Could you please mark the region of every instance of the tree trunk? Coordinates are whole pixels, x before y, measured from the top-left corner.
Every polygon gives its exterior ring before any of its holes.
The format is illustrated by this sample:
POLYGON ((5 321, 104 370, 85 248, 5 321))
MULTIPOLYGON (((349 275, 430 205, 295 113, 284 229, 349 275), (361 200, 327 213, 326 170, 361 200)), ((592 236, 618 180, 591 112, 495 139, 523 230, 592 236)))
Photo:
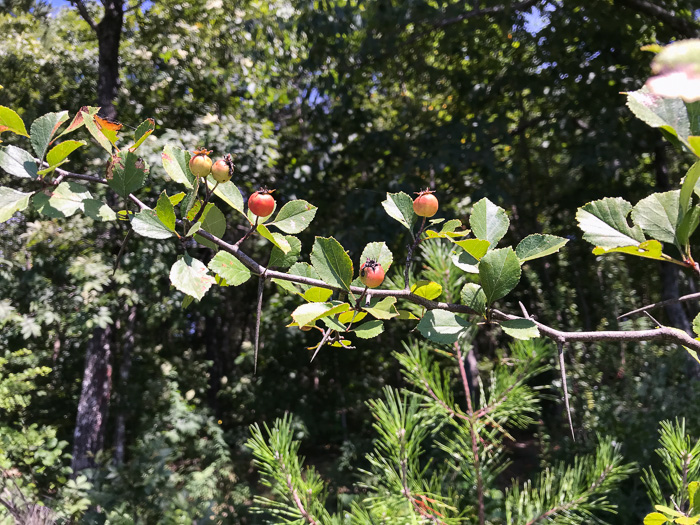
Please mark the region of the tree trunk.
POLYGON ((118 95, 119 77, 119 51, 124 15, 124 5, 123 0, 110 0, 105 3, 104 16, 97 26, 97 32, 99 52, 98 75, 98 91, 97 95, 98 105, 102 107, 101 114, 109 119, 116 120, 117 112, 113 104, 118 95))
POLYGON ((132 306, 129 310, 124 333, 119 336, 122 342, 121 361, 119 368, 118 403, 119 406, 116 421, 114 452, 114 460, 117 465, 123 464, 125 453, 126 432, 127 400, 128 385, 134 345, 134 341, 136 313, 136 307, 132 306))
POLYGON ((95 454, 103 448, 104 438, 111 392, 111 378, 112 368, 111 364, 112 344, 111 338, 112 330, 110 325, 104 329, 100 328, 94 329, 93 336, 87 346, 84 374, 74 434, 72 466, 74 477, 81 470, 95 466, 95 454))

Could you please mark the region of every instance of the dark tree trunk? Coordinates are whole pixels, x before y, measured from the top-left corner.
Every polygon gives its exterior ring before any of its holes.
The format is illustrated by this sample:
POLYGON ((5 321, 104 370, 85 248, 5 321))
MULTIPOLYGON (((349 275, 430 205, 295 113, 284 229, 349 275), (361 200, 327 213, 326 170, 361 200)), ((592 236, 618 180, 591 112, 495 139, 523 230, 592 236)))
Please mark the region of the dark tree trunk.
POLYGON ((132 354, 134 346, 134 342, 136 314, 136 307, 132 306, 129 310, 123 333, 119 336, 122 342, 121 349, 121 362, 119 366, 118 401, 118 409, 116 421, 114 452, 114 460, 117 465, 123 464, 125 455, 126 429, 126 419, 128 411, 127 396, 129 378, 132 361, 132 354))
POLYGON ((97 32, 99 51, 98 78, 98 105, 102 107, 101 114, 109 119, 116 120, 117 112, 113 104, 118 95, 119 77, 119 51, 124 15, 124 5, 123 0, 110 0, 105 3, 104 16, 97 26, 97 32))
POLYGON ((95 454, 103 448, 104 438, 111 392, 111 381, 112 327, 108 326, 104 329, 100 328, 94 329, 93 336, 87 346, 85 366, 74 435, 72 466, 74 476, 83 469, 95 466, 95 454))

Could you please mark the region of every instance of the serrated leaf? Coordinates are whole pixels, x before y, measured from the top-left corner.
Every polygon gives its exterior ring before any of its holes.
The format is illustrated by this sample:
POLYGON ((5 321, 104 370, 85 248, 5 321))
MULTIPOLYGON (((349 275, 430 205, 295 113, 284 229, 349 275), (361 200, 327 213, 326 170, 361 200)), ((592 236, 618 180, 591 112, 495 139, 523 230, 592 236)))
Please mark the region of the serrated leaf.
POLYGON ((32 195, 32 192, 24 193, 8 187, 0 187, 0 223, 5 222, 11 218, 15 212, 25 210, 29 204, 29 200, 32 195))
POLYGON ((387 319, 391 319, 398 316, 398 313, 395 308, 396 301, 396 297, 386 297, 382 299, 372 298, 368 307, 364 307, 364 311, 376 318, 385 320, 387 319))
POLYGON ((170 145, 166 145, 163 150, 161 157, 163 167, 169 177, 174 181, 184 185, 188 189, 194 189, 196 179, 189 169, 188 165, 190 158, 190 153, 186 150, 170 145))
POLYGON ((0 167, 5 171, 11 175, 22 178, 38 179, 38 168, 33 156, 28 152, 13 145, 9 145, 4 147, 0 148, 0 167))
POLYGON ((330 285, 348 290, 353 279, 353 264, 350 258, 338 241, 332 237, 328 238, 317 237, 312 248, 311 259, 311 264, 318 274, 321 280, 330 285))
MULTIPOLYGON (((297 276, 320 280, 320 277, 318 273, 312 266, 307 263, 300 262, 302 263, 296 263, 291 266, 287 273, 293 275, 297 275, 297 276)), ((304 291, 310 288, 310 285, 302 284, 298 284, 299 287, 300 285, 304 291)))
MULTIPOLYGON (((202 222, 201 229, 209 233, 218 238, 222 238, 226 230, 226 219, 224 215, 214 203, 208 203, 202 216, 201 220, 202 222)), ((218 249, 218 247, 212 242, 197 234, 194 239, 201 244, 212 249, 218 249)))
POLYGON ((129 194, 141 188, 144 184, 149 172, 149 168, 145 161, 132 152, 126 151, 122 151, 112 157, 112 162, 111 177, 107 176, 107 183, 114 191, 122 197, 127 198, 129 194))
POLYGON ((363 250, 360 259, 360 267, 369 259, 376 261, 381 265, 386 274, 393 263, 393 255, 384 242, 373 242, 367 244, 363 250))
POLYGON ((699 314, 694 318, 693 323, 693 330, 696 336, 700 338, 700 314, 699 314))
MULTIPOLYGON (((232 181, 227 181, 227 182, 219 184, 214 191, 215 194, 235 210, 239 212, 243 216, 247 217, 244 211, 244 200, 240 191, 232 181)), ((210 190, 211 190, 217 185, 207 177, 206 182, 210 190)))
POLYGON ((36 119, 32 124, 30 130, 30 142, 40 161, 43 161, 47 149, 53 137, 61 125, 68 120, 68 111, 53 113, 48 113, 36 119))
POLYGON ((169 199, 173 205, 174 206, 178 204, 183 200, 186 195, 186 193, 184 192, 180 192, 176 194, 169 197, 169 199))
POLYGON ((53 147, 48 153, 46 157, 46 161, 50 166, 57 166, 61 163, 74 151, 80 147, 87 145, 85 141, 68 140, 60 143, 53 147))
POLYGON ((71 122, 66 129, 65 128, 57 138, 59 138, 78 129, 84 125, 83 117, 82 112, 86 113, 92 117, 97 114, 100 108, 98 107, 83 106, 76 114, 71 122))
POLYGON ((101 221, 103 222, 116 220, 117 217, 116 212, 105 203, 97 199, 92 199, 88 198, 83 200, 82 204, 85 215, 97 221, 101 221))
POLYGON ((337 314, 349 310, 350 305, 346 303, 340 303, 336 301, 334 302, 310 303, 306 303, 296 308, 292 314, 292 318, 297 322, 299 326, 310 324, 321 318, 337 314))
POLYGON ((411 286, 411 292, 417 295, 426 299, 431 300, 438 298, 442 293, 442 286, 435 282, 424 280, 422 280, 417 282, 411 286))
POLYGON ((177 262, 171 267, 170 274, 170 280, 174 287, 180 291, 197 299, 201 300, 205 294, 215 282, 215 278, 209 274, 206 266, 200 261, 187 255, 179 258, 177 262))
POLYGON ((544 234, 531 234, 526 237, 520 242, 516 248, 516 254, 522 263, 534 259, 546 256, 559 251, 568 241, 568 239, 556 236, 544 234))
POLYGON ((166 225, 161 222, 155 210, 148 209, 144 209, 132 217, 131 222, 131 226, 135 232, 142 236, 155 239, 166 239, 175 235, 166 225))
POLYGON ((312 302, 324 302, 328 300, 333 295, 333 291, 328 289, 317 287, 312 287, 304 292, 303 296, 307 301, 312 302))
POLYGON ((458 231, 444 231, 438 232, 430 229, 425 231, 425 235, 427 239, 442 238, 451 240, 458 239, 467 235, 471 232, 467 229, 458 231))
POLYGON ((493 203, 488 198, 484 198, 474 204, 470 218, 470 227, 476 237, 489 242, 491 247, 495 247, 500 240, 504 237, 508 230, 510 222, 505 211, 501 208, 493 203))
POLYGON ((416 315, 409 311, 405 310, 397 310, 398 314, 399 315, 395 318, 398 320, 415 320, 419 319, 416 315))
POLYGON ((630 227, 627 221, 627 216, 632 209, 632 205, 623 199, 619 198, 606 198, 591 202, 578 209, 576 216, 579 226, 584 232, 584 239, 598 247, 606 249, 637 245, 645 240, 644 234, 639 226, 630 227))
POLYGON ((662 514, 654 512, 656 513, 651 513, 646 516, 643 523, 645 525, 662 525, 668 522, 668 518, 662 514))
POLYGON ((113 147, 113 143, 102 132, 95 123, 94 119, 94 115, 90 115, 82 111, 83 122, 88 131, 101 147, 111 154, 113 147))
POLYGON ((466 272, 474 274, 478 274, 478 260, 476 259, 468 253, 460 250, 456 253, 452 253, 451 258, 453 264, 458 268, 466 272))
POLYGON ((631 216, 635 224, 639 226, 646 234, 653 238, 663 242, 672 243, 676 242, 676 227, 679 215, 679 203, 680 191, 676 190, 662 193, 655 193, 643 199, 637 203, 632 210, 631 216))
POLYGON ((377 319, 365 322, 354 328, 352 330, 358 337, 364 339, 368 339, 376 337, 381 334, 384 330, 384 325, 382 321, 377 319))
POLYGON ((381 203, 382 205, 389 216, 396 220, 411 231, 417 219, 417 216, 413 210, 413 199, 408 195, 403 192, 398 193, 387 193, 387 199, 381 203))
POLYGON ((461 289, 461 299, 463 304, 471 308, 478 313, 482 315, 485 314, 487 305, 486 296, 481 286, 476 283, 468 283, 461 289))
POLYGON ((22 136, 29 137, 24 123, 20 116, 13 110, 4 106, 0 106, 0 132, 9 131, 22 136))
POLYGON ((596 255, 600 255, 612 253, 620 253, 658 260, 668 260, 662 252, 663 247, 659 241, 653 240, 648 240, 636 246, 630 246, 614 248, 607 250, 600 247, 595 247, 592 253, 596 255))
POLYGON ((289 235, 284 236, 291 248, 289 252, 285 254, 284 252, 275 246, 273 248, 268 263, 268 267, 286 268, 296 263, 301 252, 301 242, 298 238, 289 235))
POLYGON ((650 126, 656 128, 662 128, 685 141, 690 134, 690 127, 687 110, 684 101, 678 98, 668 98, 650 93, 645 87, 641 89, 627 94, 627 105, 636 116, 650 126))
POLYGON ((246 282, 252 275, 249 269, 235 257, 231 254, 223 251, 219 251, 210 262, 208 267, 219 276, 226 280, 227 285, 234 286, 238 286, 246 282))
POLYGON ((513 290, 520 280, 521 271, 520 262, 512 248, 509 247, 490 251, 480 261, 478 266, 481 285, 486 296, 487 304, 492 304, 494 301, 503 297, 513 290))
POLYGON ((168 196, 165 190, 164 190, 159 197, 155 210, 160 222, 168 229, 174 232, 175 228, 176 218, 173 205, 168 196))
POLYGON ((273 222, 269 224, 273 225, 285 233, 290 234, 294 234, 299 233, 306 229, 312 221, 318 208, 303 200, 295 200, 287 203, 281 208, 273 222))
POLYGON ((260 235, 264 238, 268 240, 285 254, 289 253, 291 250, 291 246, 284 235, 276 232, 270 232, 264 224, 258 224, 256 229, 260 235))
POLYGON ((155 128, 155 122, 153 118, 148 118, 138 126, 134 134, 135 141, 133 145, 129 147, 129 151, 133 152, 151 135, 155 128))
POLYGON ((470 239, 460 240, 450 239, 451 242, 462 249, 478 262, 488 251, 491 245, 488 240, 476 239, 470 239))
POLYGON ((343 324, 346 324, 350 322, 359 322, 366 317, 367 314, 368 313, 354 310, 352 310, 345 312, 341 313, 338 317, 338 321, 343 324))
MULTIPOLYGON (((335 317, 331 316, 332 317, 324 317, 320 320, 325 326, 333 330, 340 332, 346 332, 346 326, 338 321, 335 317)), ((347 311, 343 313, 348 313, 347 311)), ((342 315, 344 314, 339 314, 342 315)))
POLYGON ((51 218, 60 218, 69 217, 79 211, 83 210, 83 200, 93 198, 86 186, 72 181, 61 182, 57 187, 47 189, 34 195, 32 200, 34 205, 41 214, 51 218))
POLYGON ((417 326, 418 329, 424 337, 432 341, 443 344, 451 344, 457 341, 461 335, 465 334, 470 327, 470 323, 453 313, 445 310, 429 310, 423 317, 417 326))
POLYGON ((515 319, 501 322, 501 327, 505 333, 516 339, 523 340, 527 340, 540 337, 540 334, 536 324, 532 320, 526 319, 515 319))
MULTIPOLYGON (((459 219, 452 219, 447 221, 443 225, 441 229, 441 233, 454 232, 463 225, 459 219)), ((464 234, 468 234, 470 230, 464 230, 464 234)))

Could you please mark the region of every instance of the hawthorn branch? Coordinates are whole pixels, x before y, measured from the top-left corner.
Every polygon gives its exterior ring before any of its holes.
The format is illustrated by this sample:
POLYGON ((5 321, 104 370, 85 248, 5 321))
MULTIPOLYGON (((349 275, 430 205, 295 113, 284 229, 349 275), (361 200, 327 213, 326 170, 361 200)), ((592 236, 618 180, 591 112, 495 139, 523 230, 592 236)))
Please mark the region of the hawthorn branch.
MULTIPOLYGON (((660 326, 653 329, 629 331, 576 331, 570 332, 562 331, 531 319, 543 334, 557 343, 583 342, 584 343, 613 341, 618 342, 637 342, 657 340, 671 341, 700 352, 700 342, 692 338, 684 331, 669 327, 660 326)), ((364 291, 364 287, 351 286, 346 289, 329 284, 321 280, 269 270, 246 254, 237 246, 231 244, 201 229, 198 234, 232 255, 255 274, 266 279, 276 279, 328 289, 341 292, 351 292, 359 295, 364 291)), ((419 296, 406 289, 400 290, 372 290, 372 297, 392 297, 402 299, 430 310, 441 310, 470 315, 480 315, 476 311, 465 305, 429 300, 419 296)), ((61 179, 73 179, 107 185, 107 180, 97 176, 74 173, 59 169, 55 169, 61 179)), ((491 309, 491 319, 497 321, 524 319, 526 318, 491 309)), ((131 193, 128 198, 136 203, 141 210, 150 208, 131 193)), ((183 222, 178 220, 178 225, 183 222)))
POLYGON ((694 293, 675 298, 669 299, 648 305, 639 308, 623 314, 617 317, 618 320, 640 313, 646 312, 647 311, 658 307, 662 307, 679 302, 700 299, 700 293, 694 293))

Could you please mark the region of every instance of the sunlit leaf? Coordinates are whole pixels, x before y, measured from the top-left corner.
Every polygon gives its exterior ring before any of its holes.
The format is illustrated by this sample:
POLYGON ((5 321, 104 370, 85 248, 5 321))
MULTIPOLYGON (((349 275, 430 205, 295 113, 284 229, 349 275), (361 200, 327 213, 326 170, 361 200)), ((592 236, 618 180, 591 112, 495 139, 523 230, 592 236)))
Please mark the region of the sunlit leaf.
POLYGON ((208 269, 202 262, 187 255, 183 255, 171 268, 170 273, 170 280, 173 286, 180 291, 197 299, 201 300, 205 294, 215 282, 215 278, 208 273, 208 269))

